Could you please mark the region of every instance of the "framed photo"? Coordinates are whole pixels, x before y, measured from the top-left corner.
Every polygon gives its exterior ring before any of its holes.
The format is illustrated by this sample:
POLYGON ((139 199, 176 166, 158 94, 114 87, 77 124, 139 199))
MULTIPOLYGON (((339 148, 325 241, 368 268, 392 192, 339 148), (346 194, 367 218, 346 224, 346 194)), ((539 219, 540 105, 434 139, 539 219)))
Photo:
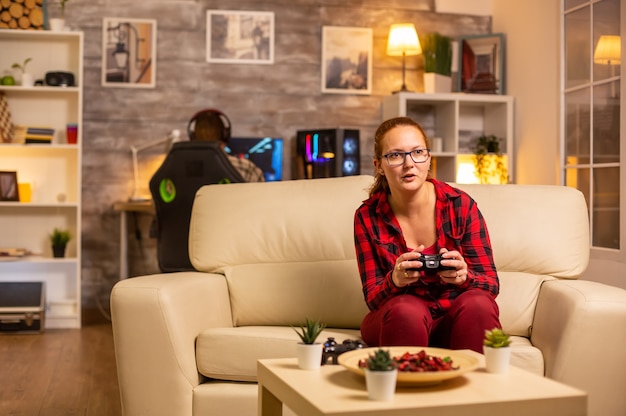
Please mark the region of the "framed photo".
POLYGON ((264 64, 274 64, 274 12, 268 12, 222 10, 208 10, 206 16, 206 62, 219 63, 264 64))
POLYGON ((371 28, 323 26, 322 36, 321 89, 323 93, 362 94, 371 94, 372 87, 371 83, 372 57, 372 44, 373 40, 371 28))
POLYGON ((156 80, 156 36, 157 20, 124 18, 103 18, 102 37, 103 41, 102 50, 102 85, 106 87, 147 88, 154 88, 156 80))
POLYGON ((504 75, 503 68, 503 60, 505 43, 503 34, 492 34, 488 35, 483 35, 463 37, 459 39, 460 50, 459 51, 460 60, 458 82, 459 91, 469 93, 503 94, 504 75))
POLYGON ((0 171, 0 201, 19 201, 19 195, 17 177, 17 173, 14 171, 0 171))

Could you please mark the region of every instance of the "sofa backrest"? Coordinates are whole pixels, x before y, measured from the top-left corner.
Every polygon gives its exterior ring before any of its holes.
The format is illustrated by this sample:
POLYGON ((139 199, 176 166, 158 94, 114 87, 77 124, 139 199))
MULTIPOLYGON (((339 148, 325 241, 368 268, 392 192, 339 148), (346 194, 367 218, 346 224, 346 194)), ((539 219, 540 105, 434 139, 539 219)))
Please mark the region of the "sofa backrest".
POLYGON ((322 179, 206 186, 200 189, 196 195, 190 227, 190 258, 195 268, 201 271, 224 273, 228 282, 235 325, 296 325, 304 322, 305 318, 320 319, 331 327, 358 328, 363 317, 367 313, 355 260, 353 233, 353 219, 355 210, 367 196, 372 180, 371 175, 322 179))
MULTIPOLYGON (((367 311, 356 266, 353 233, 354 212, 365 198, 373 179, 370 175, 348 177, 276 182, 205 186, 198 191, 194 204, 190 229, 190 257, 195 269, 206 272, 224 273, 228 282, 235 325, 297 325, 306 318, 319 319, 333 327, 358 328, 367 311)), ((469 193, 477 202, 487 222, 501 283, 501 292, 498 298, 504 328, 515 335, 527 335, 541 283, 546 279, 578 277, 586 268, 589 254, 589 231, 585 199, 579 191, 568 187, 540 185, 470 185, 452 184, 469 193)))

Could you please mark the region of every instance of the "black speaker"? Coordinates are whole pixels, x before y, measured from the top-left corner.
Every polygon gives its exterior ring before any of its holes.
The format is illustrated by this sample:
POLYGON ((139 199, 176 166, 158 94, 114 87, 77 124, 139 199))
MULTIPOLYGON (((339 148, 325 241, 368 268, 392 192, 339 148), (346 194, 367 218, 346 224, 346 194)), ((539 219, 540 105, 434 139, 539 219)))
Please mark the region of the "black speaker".
POLYGON ((315 129, 297 131, 297 153, 301 168, 297 176, 309 179, 327 177, 360 175, 360 135, 359 130, 345 129, 315 129))
POLYGON ((56 71, 54 72, 47 72, 45 75, 45 84, 49 86, 53 86, 72 87, 75 85, 75 79, 73 74, 69 72, 56 71))

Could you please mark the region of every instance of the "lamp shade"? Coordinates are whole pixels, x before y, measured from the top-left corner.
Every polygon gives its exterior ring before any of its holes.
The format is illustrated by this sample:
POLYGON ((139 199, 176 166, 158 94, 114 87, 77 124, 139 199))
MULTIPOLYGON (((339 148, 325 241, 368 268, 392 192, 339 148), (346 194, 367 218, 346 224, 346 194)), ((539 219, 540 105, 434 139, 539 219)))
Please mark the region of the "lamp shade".
POLYGON ((599 39, 594 52, 594 63, 609 65, 620 65, 621 61, 621 37, 613 35, 603 35, 599 39))
POLYGON ((387 55, 392 56, 400 56, 405 55, 407 56, 420 54, 422 51, 414 24, 410 23, 400 23, 398 24, 392 24, 390 27, 387 48, 387 55))

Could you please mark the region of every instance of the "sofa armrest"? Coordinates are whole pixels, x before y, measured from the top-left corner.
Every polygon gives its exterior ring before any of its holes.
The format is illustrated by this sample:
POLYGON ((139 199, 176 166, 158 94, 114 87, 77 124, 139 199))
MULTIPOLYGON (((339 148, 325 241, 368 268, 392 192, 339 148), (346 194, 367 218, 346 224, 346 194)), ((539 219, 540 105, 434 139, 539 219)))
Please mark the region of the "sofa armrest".
POLYGON ((227 284, 223 275, 194 272, 183 272, 137 277, 120 281, 114 287, 111 294, 111 311, 115 350, 123 415, 192 415, 192 391, 203 380, 197 369, 195 355, 195 341, 199 331, 212 327, 232 327, 232 321, 227 284))
POLYGON ((544 282, 540 291, 532 329, 531 342, 542 351, 545 363, 545 376, 586 391, 589 395, 588 406, 589 415, 609 415, 626 414, 626 396, 620 390, 626 383, 626 355, 622 352, 626 341, 626 290, 594 282, 578 280, 574 281, 557 280, 544 282))

